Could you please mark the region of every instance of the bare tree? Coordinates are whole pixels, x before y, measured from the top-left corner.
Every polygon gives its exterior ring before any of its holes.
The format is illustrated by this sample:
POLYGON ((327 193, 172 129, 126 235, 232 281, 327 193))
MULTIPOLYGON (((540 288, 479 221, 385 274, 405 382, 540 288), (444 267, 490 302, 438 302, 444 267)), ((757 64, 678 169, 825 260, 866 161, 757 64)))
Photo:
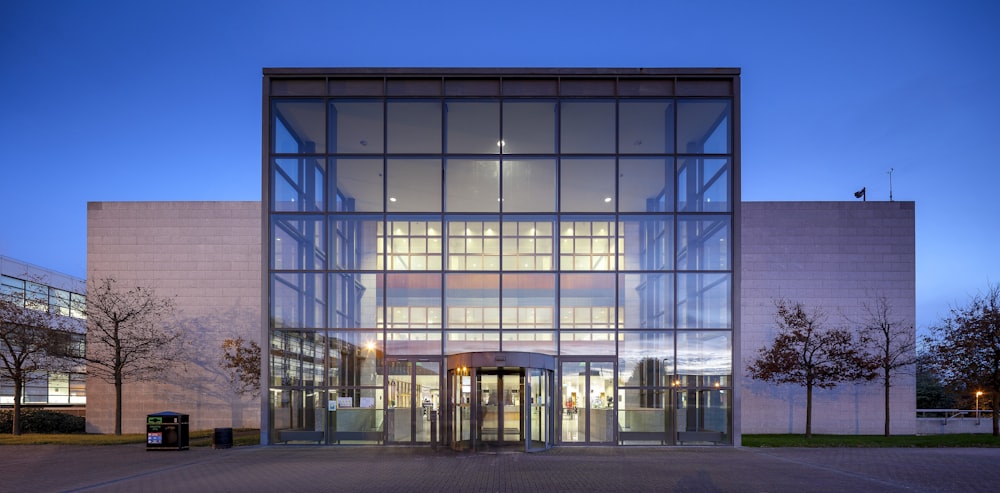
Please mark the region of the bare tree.
POLYGON ((260 347, 256 341, 246 341, 241 336, 224 340, 221 346, 223 353, 223 359, 220 363, 220 367, 225 371, 234 390, 240 395, 247 395, 251 397, 258 397, 260 390, 260 374, 261 352, 260 347))
POLYGON ((172 299, 158 297, 151 289, 139 286, 128 288, 120 287, 115 279, 107 278, 92 282, 88 288, 86 313, 88 326, 86 353, 83 358, 88 365, 88 376, 99 378, 115 386, 115 434, 120 436, 122 425, 122 387, 126 381, 144 381, 160 375, 179 359, 180 333, 168 327, 167 322, 174 314, 174 304, 172 299))
POLYGON ((926 340, 934 369, 939 376, 954 389, 970 392, 984 391, 989 397, 992 411, 992 436, 1000 436, 1000 284, 992 284, 984 294, 978 294, 965 306, 951 308, 951 315, 931 329, 932 335, 926 340))
POLYGON ((864 357, 871 370, 875 372, 883 385, 884 395, 884 436, 890 436, 890 400, 891 378, 894 374, 911 369, 916 362, 916 348, 915 329, 912 324, 908 324, 894 317, 891 303, 885 295, 877 294, 873 300, 861 303, 867 317, 861 324, 859 335, 865 353, 864 357))
POLYGON ((0 376, 9 379, 13 385, 13 410, 12 431, 13 435, 21 435, 22 396, 26 383, 40 373, 62 369, 63 363, 58 356, 63 350, 57 346, 68 342, 68 334, 59 316, 49 313, 47 306, 41 307, 26 306, 23 296, 10 293, 0 293, 0 376))
POLYGON ((752 378, 779 384, 790 383, 806 387, 806 422, 805 435, 808 439, 812 434, 813 389, 818 388, 832 388, 841 383, 869 378, 871 372, 866 372, 864 362, 851 332, 843 329, 828 329, 824 327, 825 315, 819 311, 807 312, 801 303, 778 299, 775 303, 778 333, 770 347, 760 348, 758 357, 746 368, 752 378))

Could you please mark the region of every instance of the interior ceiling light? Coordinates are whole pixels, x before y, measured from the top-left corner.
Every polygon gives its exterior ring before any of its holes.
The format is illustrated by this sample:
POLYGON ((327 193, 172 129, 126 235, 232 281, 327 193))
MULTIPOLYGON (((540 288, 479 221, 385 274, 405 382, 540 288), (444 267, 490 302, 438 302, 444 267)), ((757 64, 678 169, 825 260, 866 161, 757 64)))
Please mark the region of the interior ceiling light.
POLYGON ((605 203, 610 203, 612 201, 612 197, 605 197, 604 200, 605 203))
POLYGON ((394 197, 390 197, 389 200, 391 202, 395 202, 398 200, 394 197))

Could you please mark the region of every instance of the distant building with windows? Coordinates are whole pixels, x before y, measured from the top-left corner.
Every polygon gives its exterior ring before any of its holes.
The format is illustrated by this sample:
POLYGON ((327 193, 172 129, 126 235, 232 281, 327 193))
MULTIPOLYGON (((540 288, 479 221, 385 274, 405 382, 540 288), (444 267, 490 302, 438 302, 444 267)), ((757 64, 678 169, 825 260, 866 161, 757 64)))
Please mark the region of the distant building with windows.
MULTIPOLYGON (((741 433, 794 433, 804 420, 799 388, 762 385, 743 376, 748 360, 773 333, 773 299, 783 296, 853 314, 865 292, 887 292, 905 320, 914 320, 914 212, 912 202, 741 203, 740 194, 739 70, 731 69, 264 69, 262 202, 95 202, 88 205, 88 277, 115 276, 178 298, 182 324, 195 341, 191 364, 157 382, 126 385, 125 431, 141 431, 146 413, 168 410, 189 413, 193 428, 260 425, 264 443, 444 445, 460 450, 542 450, 558 445, 739 445, 741 433), (218 368, 221 339, 237 335, 263 342, 261 398, 253 401, 233 395, 218 368)), ((818 396, 814 429, 832 433, 880 433, 882 396, 875 385, 848 385, 818 396)), ((88 430, 101 432, 111 424, 109 385, 88 381, 88 430)), ((913 381, 902 376, 894 390, 897 433, 913 430, 913 381)))
MULTIPOLYGON (((78 334, 70 343, 77 345, 82 352, 84 342, 86 299, 86 283, 82 279, 0 255, 0 296, 34 310, 46 311, 64 318, 65 327, 78 334)), ((36 374, 26 383, 21 401, 24 406, 52 408, 82 408, 87 404, 85 372, 81 366, 77 371, 55 371, 36 374)), ((0 373, 0 407, 11 407, 14 403, 14 384, 0 373)))

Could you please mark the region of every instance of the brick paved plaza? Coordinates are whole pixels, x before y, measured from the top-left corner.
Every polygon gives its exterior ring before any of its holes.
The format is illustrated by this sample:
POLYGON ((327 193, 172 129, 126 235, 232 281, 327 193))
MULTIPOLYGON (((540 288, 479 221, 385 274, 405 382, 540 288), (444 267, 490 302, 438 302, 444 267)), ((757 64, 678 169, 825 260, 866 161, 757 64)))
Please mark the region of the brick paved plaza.
POLYGON ((584 448, 560 447, 543 453, 463 454, 419 448, 372 447, 241 447, 223 450, 196 448, 185 451, 146 451, 142 445, 118 446, 5 446, 0 449, 0 471, 5 491, 62 492, 259 491, 526 492, 643 492, 647 491, 708 492, 993 492, 1000 480, 1000 449, 975 449, 829 448, 825 449, 685 448, 584 448))

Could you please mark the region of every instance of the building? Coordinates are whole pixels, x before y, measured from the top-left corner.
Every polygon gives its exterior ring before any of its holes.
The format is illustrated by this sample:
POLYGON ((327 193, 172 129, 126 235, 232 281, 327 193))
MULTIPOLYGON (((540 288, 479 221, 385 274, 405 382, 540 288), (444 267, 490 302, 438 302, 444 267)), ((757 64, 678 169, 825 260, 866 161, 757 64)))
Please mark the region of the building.
MULTIPOLYGON (((86 285, 84 280, 7 257, 0 256, 0 296, 22 303, 24 307, 48 312, 60 316, 65 328, 78 334, 70 343, 82 346, 86 304, 86 285)), ((63 371, 51 371, 38 374, 26 383, 21 401, 24 406, 58 409, 69 412, 82 411, 87 402, 84 368, 67 368, 63 371)), ((0 377, 0 407, 11 407, 14 403, 14 384, 8 379, 0 377)))
MULTIPOLYGON (((158 382, 126 384, 125 432, 142 432, 147 413, 169 410, 190 414, 193 429, 260 425, 264 444, 445 444, 456 449, 544 449, 557 445, 738 445, 741 433, 802 432, 804 389, 753 382, 743 375, 750 358, 773 336, 773 300, 786 296, 849 318, 857 317, 860 300, 874 292, 890 297, 902 320, 914 320, 914 210, 912 202, 842 202, 742 203, 739 199, 739 71, 734 69, 265 69, 264 77, 262 202, 95 202, 88 205, 88 275, 141 283, 176 299, 192 341, 192 363, 158 382), (237 336, 263 341, 262 395, 259 403, 237 397, 218 370, 221 339, 237 336)), ((859 384, 816 393, 815 432, 853 434, 882 432, 881 387, 859 384)), ((88 431, 106 431, 113 421, 113 395, 107 383, 89 382, 88 431)), ((894 433, 913 433, 915 389, 911 375, 900 377, 893 390, 894 433)))
POLYGON ((264 371, 269 390, 262 410, 264 442, 429 444, 433 422, 443 442, 458 450, 511 446, 532 450, 563 444, 738 444, 738 390, 733 384, 738 325, 739 71, 735 69, 264 69, 264 276, 265 336, 272 349, 264 371))

